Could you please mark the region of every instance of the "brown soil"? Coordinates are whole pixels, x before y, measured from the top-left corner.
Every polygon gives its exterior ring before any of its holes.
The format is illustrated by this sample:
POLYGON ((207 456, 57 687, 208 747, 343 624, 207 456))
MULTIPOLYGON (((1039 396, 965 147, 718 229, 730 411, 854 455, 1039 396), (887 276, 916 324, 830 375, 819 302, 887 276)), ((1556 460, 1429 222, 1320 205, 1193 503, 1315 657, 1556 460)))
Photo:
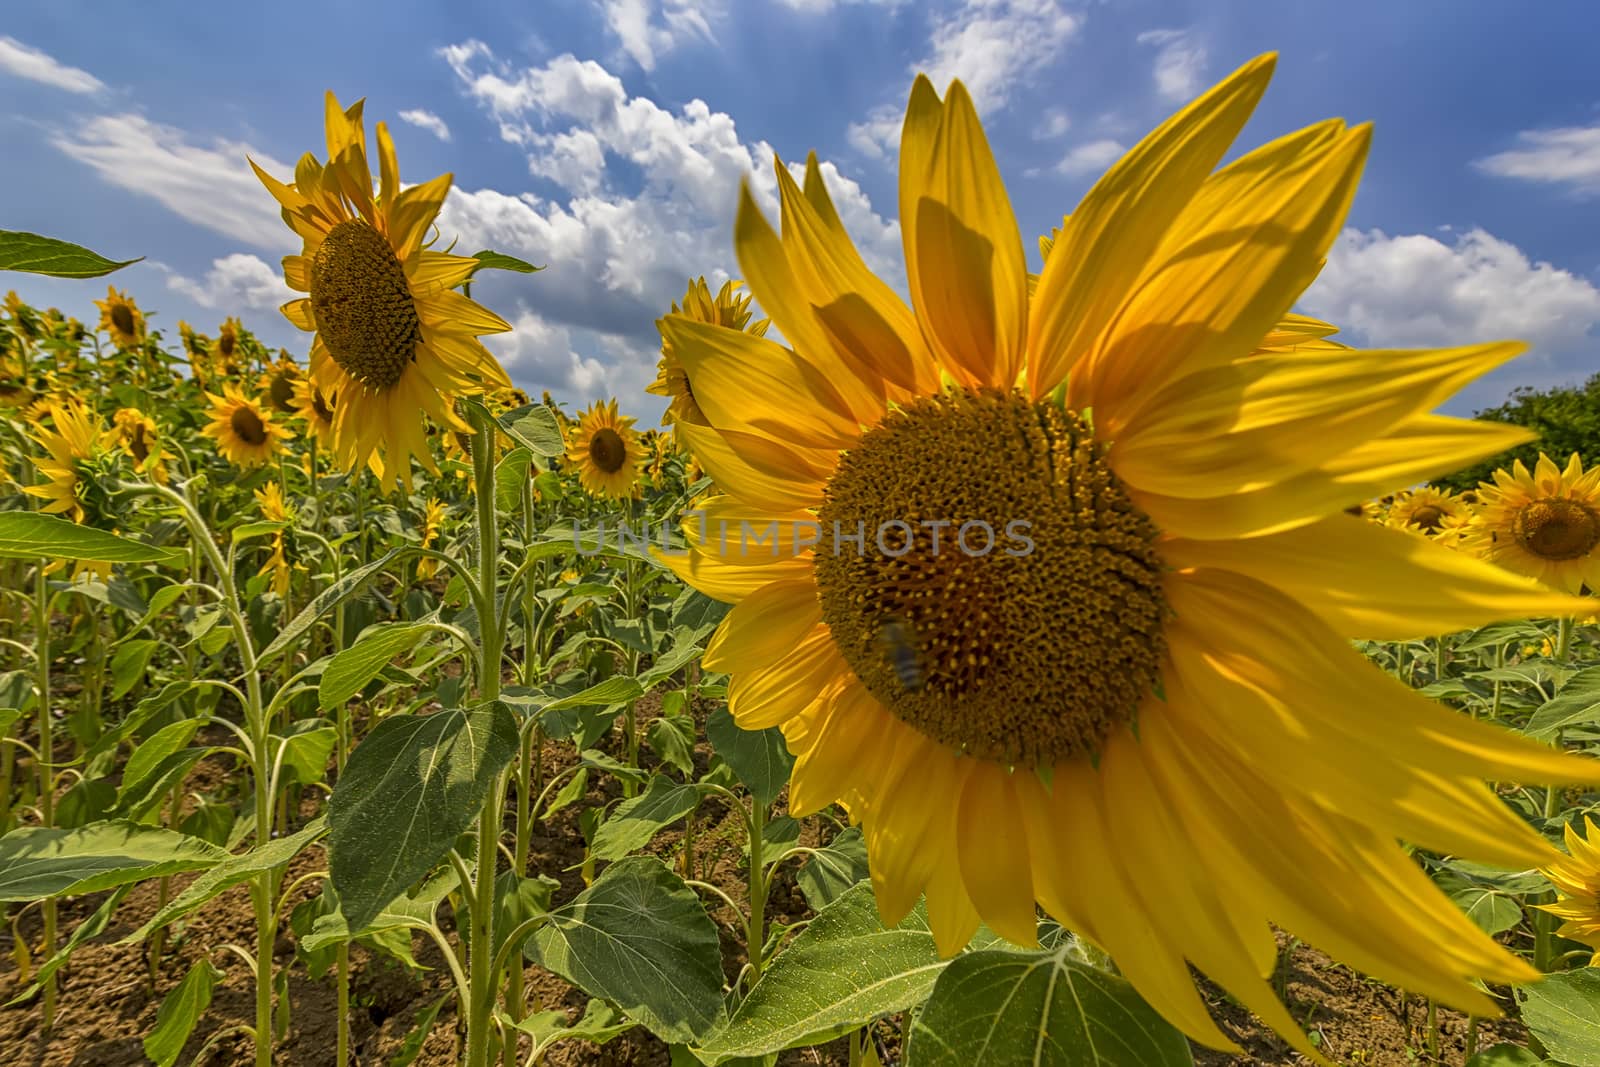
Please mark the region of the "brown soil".
MULTIPOLYGON (((188 1067, 212 1036, 253 1022, 253 974, 223 944, 253 945, 253 915, 246 887, 237 887, 172 927, 153 990, 144 945, 117 945, 159 907, 157 883, 136 886, 100 937, 81 948, 58 975, 61 991, 53 1033, 42 1035, 40 1003, 0 1007, 0 1066, 9 1067, 105 1067, 147 1064, 140 1040, 153 1026, 162 999, 204 952, 224 972, 210 1006, 177 1062, 188 1067)), ((1297 944, 1290 953, 1289 1005, 1327 1057, 1342 1065, 1462 1064, 1467 1021, 1455 1012, 1441 1011, 1437 1055, 1427 1049, 1426 1005, 1363 977, 1309 947, 1297 944)), ((421 973, 357 946, 351 952, 351 1050, 354 1065, 387 1065, 410 1034, 419 1015, 451 991, 448 974, 432 940, 417 936, 413 948, 421 973)), ((288 982, 291 1015, 286 1036, 275 1045, 275 1062, 300 1067, 334 1065, 337 1004, 332 977, 313 982, 294 964, 288 982)), ((714 798, 697 812, 695 873, 743 905, 747 887, 740 860, 738 816, 714 798)), ((1197 1065, 1307 1063, 1223 993, 1202 984, 1221 1027, 1247 1054, 1239 1057, 1197 1047, 1197 1065)), ((583 845, 574 804, 540 826, 532 838, 530 872, 559 878, 558 900, 580 892, 583 845)), ((669 1067, 667 1046, 638 1028, 601 1047, 578 1043, 557 1044, 546 1061, 554 1067, 669 1067)), ((459 1059, 460 1030, 452 999, 441 1009, 415 1062, 420 1067, 453 1067, 459 1059)), ((36 951, 40 929, 38 909, 29 909, 11 929, 0 931, 0 1006, 22 987, 12 949, 18 934, 36 951)), ((524 973, 531 1004, 581 1014, 588 996, 543 969, 529 965, 524 973)), ((184 785, 188 792, 224 798, 240 784, 226 757, 202 760, 184 785)), ((768 920, 788 924, 810 915, 788 864, 772 888, 768 920)), ((725 974, 732 979, 745 961, 735 915, 726 906, 710 911, 723 936, 725 974)), ((843 1067, 848 1057, 842 1040, 824 1047, 784 1053, 779 1062, 788 1067, 843 1067)), ((250 1064, 249 1040, 226 1036, 206 1053, 205 1065, 250 1064)), ((1503 1020, 1478 1024, 1477 1048, 1526 1039, 1519 1023, 1503 1020)), ((104 900, 103 895, 63 901, 60 906, 62 939, 104 900)), ((313 846, 291 863, 288 880, 326 868, 322 849, 313 846)), ((649 850, 680 863, 682 832, 660 834, 649 850)), ((554 774, 572 761, 570 745, 545 745, 545 774, 554 774)), ((879 1024, 892 1067, 898 1062, 900 1018, 879 1024)), ((618 782, 592 784, 585 802, 601 805, 619 794, 618 782)), ((286 924, 277 946, 279 967, 295 963, 286 924)), ((802 843, 817 844, 822 833, 820 820, 806 819, 802 843)), ((294 903, 315 895, 320 887, 314 878, 295 892, 294 903)), ((301 822, 316 814, 316 795, 302 797, 301 822)), ((697 755, 703 770, 709 754, 702 743, 697 755)), ((192 876, 173 878, 174 894, 192 876)))

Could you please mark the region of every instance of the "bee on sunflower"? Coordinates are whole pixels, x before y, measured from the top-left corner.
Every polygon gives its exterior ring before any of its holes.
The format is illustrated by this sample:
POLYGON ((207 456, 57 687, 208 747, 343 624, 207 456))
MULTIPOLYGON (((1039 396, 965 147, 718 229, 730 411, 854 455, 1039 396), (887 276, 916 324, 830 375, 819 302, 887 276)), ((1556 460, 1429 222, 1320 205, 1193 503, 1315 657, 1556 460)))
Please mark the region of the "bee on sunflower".
POLYGON ((787 344, 675 314, 659 320, 708 425, 675 424, 721 491, 685 529, 689 553, 660 559, 700 592, 734 604, 705 651, 705 668, 730 673, 729 710, 745 729, 780 727, 796 757, 789 806, 799 816, 840 800, 862 827, 881 918, 894 924, 924 895, 935 943, 949 956, 983 924, 1014 943, 1035 945, 1038 907, 1106 952, 1147 1001, 1196 1041, 1237 1052, 1196 993, 1190 966, 1210 976, 1307 1057, 1318 1053, 1271 988, 1275 924, 1382 979, 1483 1017, 1498 1011, 1472 980, 1531 981, 1534 970, 1487 937, 1417 868, 1398 840, 1520 869, 1552 859, 1550 844, 1495 796, 1482 779, 1591 783, 1600 766, 1437 705, 1365 660, 1350 639, 1412 639, 1508 618, 1573 614, 1582 603, 1429 541, 1347 516, 1343 509, 1527 441, 1525 430, 1432 414, 1451 392, 1523 350, 1508 342, 1429 351, 1261 350, 1321 266, 1355 193, 1371 131, 1331 119, 1221 163, 1266 89, 1274 58, 1246 65, 1136 144, 1065 219, 1030 297, 1025 256, 1006 190, 966 88, 914 82, 899 151, 902 232, 911 305, 868 269, 842 225, 812 156, 801 184, 776 160, 781 231, 742 190, 733 235, 741 274, 787 344))
POLYGON ((201 432, 214 439, 223 455, 234 465, 247 469, 266 464, 276 456, 290 436, 289 430, 277 423, 272 410, 245 396, 237 385, 225 384, 223 396, 206 393, 211 406, 210 419, 201 432))
POLYGON ((425 421, 464 433, 471 429, 453 409, 456 397, 511 387, 504 370, 477 337, 512 329, 504 320, 455 290, 471 277, 479 261, 430 249, 427 238, 452 183, 449 174, 403 189, 393 143, 385 123, 376 124, 379 187, 375 196, 360 101, 343 110, 331 92, 326 95, 325 118, 329 159, 321 164, 308 153, 297 168, 294 184, 283 184, 252 164, 258 177, 282 206, 284 219, 305 243, 301 253, 284 258, 285 280, 291 288, 309 295, 285 304, 282 312, 300 329, 313 332, 308 374, 327 393, 337 395, 333 452, 347 470, 366 463, 383 482, 409 485, 413 457, 435 474, 438 468, 425 439, 425 421))
MULTIPOLYGON (((673 301, 669 314, 737 330, 747 330, 753 336, 764 336, 772 320, 764 318, 751 325, 753 296, 741 293, 743 282, 728 280, 713 297, 705 278, 701 276, 690 281, 681 306, 673 301)), ((685 421, 699 425, 708 424, 695 399, 687 373, 669 338, 663 332, 657 379, 646 388, 647 393, 669 398, 669 405, 661 420, 663 426, 685 421)))
POLYGON ((144 341, 146 333, 145 316, 134 301, 114 287, 108 286, 107 300, 94 302, 101 312, 99 329, 106 331, 118 348, 135 348, 144 341))
POLYGON ((638 496, 645 453, 641 447, 638 434, 633 428, 635 418, 618 415, 618 401, 614 398, 608 402, 597 401, 582 413, 569 434, 565 459, 576 469, 583 488, 593 495, 618 499, 628 499, 638 496))
POLYGON ((1564 470, 1542 451, 1532 472, 1518 459, 1510 470, 1495 470, 1492 483, 1481 483, 1478 489, 1479 505, 1460 537, 1460 546, 1514 572, 1532 577, 1548 586, 1573 593, 1600 591, 1600 465, 1585 470, 1579 453, 1572 453, 1564 470))

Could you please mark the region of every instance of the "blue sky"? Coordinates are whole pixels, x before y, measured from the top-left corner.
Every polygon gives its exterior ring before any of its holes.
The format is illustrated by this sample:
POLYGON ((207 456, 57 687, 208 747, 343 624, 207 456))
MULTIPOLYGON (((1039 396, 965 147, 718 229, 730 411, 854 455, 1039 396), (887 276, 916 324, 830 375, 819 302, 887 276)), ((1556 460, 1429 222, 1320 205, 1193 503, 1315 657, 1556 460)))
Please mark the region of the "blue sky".
MULTIPOLYGON (((148 257, 115 276, 171 335, 180 318, 207 332, 234 313, 266 341, 304 357, 306 337, 281 318, 278 261, 296 245, 243 160, 246 152, 284 177, 304 151, 322 152, 322 91, 367 99, 368 122, 389 121, 408 182, 451 170, 457 183, 440 224, 467 252, 488 246, 550 266, 542 275, 494 277, 474 290, 517 328, 489 342, 520 384, 578 403, 609 394, 653 424, 661 402, 644 394, 659 346, 653 323, 693 275, 737 274, 729 239, 738 179, 751 172, 758 195, 772 202, 771 152, 796 165, 815 149, 844 216, 869 262, 904 291, 894 185, 899 116, 914 71, 964 79, 978 102, 1028 244, 1070 210, 1112 158, 1195 94, 1258 52, 1281 53, 1275 83, 1238 143, 1241 150, 1331 115, 1377 125, 1372 154, 1345 231, 1300 309, 1340 322, 1352 343, 1399 348, 1517 337, 1533 342, 1531 353, 1465 392, 1446 409, 1465 414, 1498 400, 1511 385, 1575 381, 1600 368, 1600 79, 1590 53, 1600 34, 1600 4, 1559 1, 1537 7, 1447 2, 1292 3, 1032 0, 572 0, 279 4, 53 2, 9 5, 0 45, 0 226, 73 239, 114 257, 148 257)), ((13 275, 3 280, 30 300, 88 318, 105 286, 13 275)))

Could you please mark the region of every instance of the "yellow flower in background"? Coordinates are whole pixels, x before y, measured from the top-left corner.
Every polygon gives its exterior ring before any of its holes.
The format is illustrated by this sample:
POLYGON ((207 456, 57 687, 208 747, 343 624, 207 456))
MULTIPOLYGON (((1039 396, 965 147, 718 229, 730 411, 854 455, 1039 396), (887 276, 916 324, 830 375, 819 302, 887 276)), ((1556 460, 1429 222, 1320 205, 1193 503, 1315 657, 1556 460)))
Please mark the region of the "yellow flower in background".
MULTIPOLYGON (((447 505, 435 497, 430 496, 425 503, 421 535, 421 547, 430 549, 437 540, 448 509, 447 505)), ((417 563, 416 574, 419 579, 426 580, 433 578, 437 574, 438 560, 423 556, 417 563)))
POLYGON ((1469 517, 1470 508, 1456 493, 1428 486, 1396 492, 1387 514, 1386 521, 1389 525, 1433 536, 1438 535, 1448 527, 1453 529, 1469 517))
POLYGON ((1600 590, 1600 465, 1585 471, 1579 454, 1573 453, 1564 471, 1542 452, 1531 473, 1519 459, 1510 471, 1495 470, 1492 483, 1482 483, 1478 489, 1479 505, 1461 540, 1462 546, 1509 570, 1535 578, 1549 587, 1574 593, 1600 590))
MULTIPOLYGON (((271 587, 279 597, 287 597, 290 588, 293 569, 286 556, 286 543, 285 530, 281 529, 273 533, 268 559, 258 571, 258 575, 271 574, 271 587)), ((276 482, 269 482, 252 493, 265 521, 289 524, 293 521, 293 513, 285 502, 280 484, 276 482)))
POLYGON ((1556 903, 1537 905, 1541 909, 1566 920, 1556 933, 1596 949, 1590 965, 1600 967, 1600 824, 1590 815, 1585 821, 1586 836, 1579 836, 1571 821, 1564 826, 1564 834, 1568 855, 1541 871, 1558 888, 1559 895, 1556 903))
POLYGON ((284 304, 283 312, 298 328, 315 332, 309 357, 310 377, 327 393, 337 395, 334 451, 344 468, 369 464, 382 482, 409 484, 413 456, 431 472, 438 469, 425 440, 425 420, 464 432, 470 428, 453 411, 454 398, 511 386, 505 372, 476 337, 511 330, 510 324, 455 290, 478 266, 476 259, 429 250, 425 244, 452 182, 448 174, 402 190, 393 144, 385 124, 376 125, 380 186, 374 197, 360 101, 343 111, 331 91, 326 98, 327 163, 307 154, 297 166, 294 185, 284 185, 255 166, 256 174, 282 206, 285 219, 305 243, 301 254, 284 257, 285 282, 310 296, 284 304))
POLYGON ((211 405, 211 420, 202 428, 202 433, 216 440, 219 449, 231 463, 247 469, 265 464, 274 458, 290 435, 286 429, 275 422, 271 410, 246 397, 238 387, 230 383, 225 386, 223 396, 206 393, 211 405))
POLYGON ((284 414, 295 414, 298 410, 297 396, 299 383, 302 376, 298 366, 287 351, 283 349, 278 360, 259 376, 258 387, 261 396, 275 410, 284 414))
POLYGON ((168 480, 164 461, 172 457, 164 451, 158 424, 138 408, 127 407, 118 410, 113 417, 113 424, 119 443, 128 456, 133 458, 135 469, 157 482, 164 483, 168 480))
POLYGON ((106 301, 94 301, 101 312, 99 328, 108 332, 114 342, 120 347, 134 347, 143 342, 145 335, 145 317, 134 301, 115 288, 108 286, 106 301))
POLYGON ((228 317, 220 327, 218 337, 211 353, 212 357, 211 368, 212 372, 228 378, 233 378, 239 376, 243 367, 243 356, 241 342, 242 325, 236 317, 228 317))
POLYGON ((116 446, 116 432, 106 428, 92 409, 76 401, 69 401, 53 407, 53 429, 38 428, 32 437, 48 451, 48 457, 34 460, 37 471, 48 479, 47 483, 23 487, 25 492, 48 502, 40 509, 47 513, 61 514, 79 523, 85 520, 84 500, 93 488, 86 466, 116 446))
POLYGON ((305 419, 310 433, 318 443, 328 447, 332 447, 334 428, 334 414, 336 398, 332 393, 326 393, 307 376, 299 376, 294 383, 294 405, 297 414, 305 419))
POLYGON ((1308 1056, 1317 1054, 1271 988, 1275 923, 1374 976, 1482 1016, 1498 1009, 1472 982, 1531 980, 1534 971, 1483 934, 1416 866, 1397 840, 1517 868, 1550 861, 1554 851, 1481 780, 1594 781, 1600 768, 1431 702, 1364 659, 1350 639, 1413 639, 1511 617, 1570 614, 1578 603, 1433 542, 1352 518, 1343 509, 1528 440, 1520 429, 1431 415, 1451 393, 1519 352, 1514 342, 1436 351, 1258 350, 1315 275, 1342 223, 1366 154, 1369 129, 1325 121, 1218 166, 1266 87, 1273 60, 1255 60, 1139 142, 1068 216, 1030 300, 1021 237, 970 97, 958 81, 943 100, 924 77, 912 89, 899 156, 902 229, 911 307, 865 266, 839 219, 813 159, 800 186, 776 164, 782 226, 776 233, 745 189, 734 229, 741 274, 789 346, 676 314, 659 320, 709 424, 675 427, 724 493, 684 526, 691 552, 662 561, 701 592, 735 604, 705 652, 705 667, 730 673, 729 708, 743 728, 781 727, 796 757, 789 807, 798 816, 841 800, 862 826, 882 919, 898 922, 923 894, 940 951, 955 953, 982 923, 1017 944, 1034 944, 1037 906, 1107 951, 1145 999, 1197 1041, 1233 1049, 1196 994, 1189 966, 1206 973, 1308 1056))
POLYGON ((619 499, 629 498, 637 493, 644 457, 632 417, 619 416, 617 399, 606 402, 597 401, 581 415, 575 427, 570 431, 565 458, 577 468, 581 485, 591 494, 619 499))
MULTIPOLYGON (((713 297, 703 276, 690 281, 681 307, 674 301, 670 314, 736 330, 746 330, 754 336, 764 336, 770 324, 770 319, 762 319, 750 326, 752 296, 738 292, 743 282, 728 280, 713 297)), ((661 420, 663 425, 684 421, 706 426, 706 419, 696 402, 686 371, 667 336, 663 333, 657 379, 646 389, 651 394, 670 398, 669 405, 661 420)))

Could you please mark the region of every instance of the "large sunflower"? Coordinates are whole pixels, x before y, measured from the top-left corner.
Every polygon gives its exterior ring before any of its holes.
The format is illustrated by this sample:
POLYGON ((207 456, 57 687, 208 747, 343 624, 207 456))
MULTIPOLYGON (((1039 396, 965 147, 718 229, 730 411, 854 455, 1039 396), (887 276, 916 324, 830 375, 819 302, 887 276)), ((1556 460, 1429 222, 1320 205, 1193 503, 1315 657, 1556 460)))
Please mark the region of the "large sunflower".
POLYGON ((144 315, 132 299, 113 287, 108 286, 107 300, 94 302, 101 312, 99 328, 108 332, 114 342, 120 347, 134 347, 143 342, 145 335, 145 322, 144 315))
POLYGON ((677 426, 724 494, 685 526, 690 552, 664 560, 697 589, 735 604, 705 654, 706 666, 731 673, 730 709, 744 728, 781 726, 796 757, 789 804, 797 815, 842 799, 863 827, 882 918, 898 921, 924 893, 937 945, 954 953, 983 922, 1012 942, 1034 943, 1037 906, 1100 946, 1155 1007, 1200 1042, 1233 1047, 1206 1012, 1187 967, 1202 969, 1308 1055, 1315 1052, 1271 990, 1275 923, 1384 980, 1484 1016, 1497 1010, 1469 979, 1530 980, 1533 970, 1488 939, 1414 865, 1396 839, 1521 868, 1555 855, 1480 779, 1591 782, 1600 768, 1435 705, 1369 663, 1348 639, 1428 636, 1507 617, 1572 613, 1577 602, 1429 541, 1351 518, 1342 509, 1526 440, 1523 430, 1429 414, 1452 391, 1521 350, 1512 342, 1440 351, 1256 351, 1315 274, 1346 213, 1366 152, 1369 130, 1330 120, 1216 167, 1266 88, 1272 58, 1252 62, 1155 131, 1110 170, 1066 221, 1030 303, 1020 234, 968 93, 957 81, 943 101, 923 77, 912 89, 900 153, 900 213, 912 307, 870 272, 848 238, 813 164, 800 188, 778 164, 781 236, 743 191, 733 236, 743 277, 791 347, 677 315, 658 322, 686 367, 709 426, 677 426))
MULTIPOLYGON (((733 280, 725 282, 714 297, 703 275, 689 282, 681 308, 675 301, 669 313, 738 330, 747 329, 754 336, 764 336, 770 324, 770 319, 762 319, 750 326, 752 296, 738 292, 744 283, 733 280)), ((657 378, 646 389, 651 394, 670 398, 670 403, 661 420, 664 426, 682 420, 705 426, 707 421, 696 402, 687 374, 670 341, 663 335, 657 378)))
POLYGON ((1462 531, 1460 545, 1507 569, 1536 578, 1551 587, 1577 593, 1586 586, 1591 591, 1600 591, 1600 465, 1585 472, 1579 454, 1573 452, 1564 471, 1541 452, 1532 474, 1519 459, 1510 471, 1495 470, 1492 483, 1481 483, 1478 491, 1479 505, 1470 523, 1462 531))
POLYGON ((432 472, 438 469, 425 441, 424 418, 464 432, 470 429, 453 410, 454 398, 511 385, 504 371, 476 337, 512 329, 503 319, 456 291, 478 265, 476 259, 429 250, 425 242, 452 183, 449 173, 402 191, 394 147, 385 123, 376 126, 381 181, 374 197, 360 101, 343 111, 331 91, 326 98, 327 164, 307 153, 298 164, 293 185, 283 184, 256 167, 256 174, 281 204, 285 220, 305 242, 302 253, 283 259, 288 286, 310 295, 283 305, 284 314, 300 329, 316 332, 309 356, 309 374, 325 393, 340 398, 335 414, 335 455, 347 469, 367 462, 382 481, 409 484, 412 456, 432 472))
POLYGON ((45 483, 23 487, 25 492, 48 501, 40 508, 43 512, 62 514, 76 522, 84 522, 86 515, 84 503, 94 493, 95 483, 88 469, 117 445, 117 433, 105 427, 93 410, 76 401, 57 403, 51 412, 53 429, 38 427, 32 437, 48 451, 48 457, 34 460, 38 472, 49 480, 45 483))
POLYGON ((229 461, 238 466, 248 468, 263 465, 273 459, 290 436, 289 431, 277 423, 272 410, 245 396, 237 386, 228 383, 222 396, 206 393, 211 405, 211 419, 201 431, 216 441, 220 450, 229 461))
POLYGON ((608 402, 597 401, 583 413, 569 434, 566 459, 577 468, 581 485, 592 494, 620 499, 630 498, 637 490, 645 456, 631 417, 619 416, 616 398, 608 402))
POLYGON ((1558 900, 1554 904, 1538 905, 1544 910, 1565 920, 1558 933, 1596 949, 1590 966, 1600 966, 1600 825, 1592 815, 1586 818, 1586 837, 1577 833, 1572 822, 1565 824, 1564 834, 1569 854, 1542 871, 1561 891, 1558 900))

